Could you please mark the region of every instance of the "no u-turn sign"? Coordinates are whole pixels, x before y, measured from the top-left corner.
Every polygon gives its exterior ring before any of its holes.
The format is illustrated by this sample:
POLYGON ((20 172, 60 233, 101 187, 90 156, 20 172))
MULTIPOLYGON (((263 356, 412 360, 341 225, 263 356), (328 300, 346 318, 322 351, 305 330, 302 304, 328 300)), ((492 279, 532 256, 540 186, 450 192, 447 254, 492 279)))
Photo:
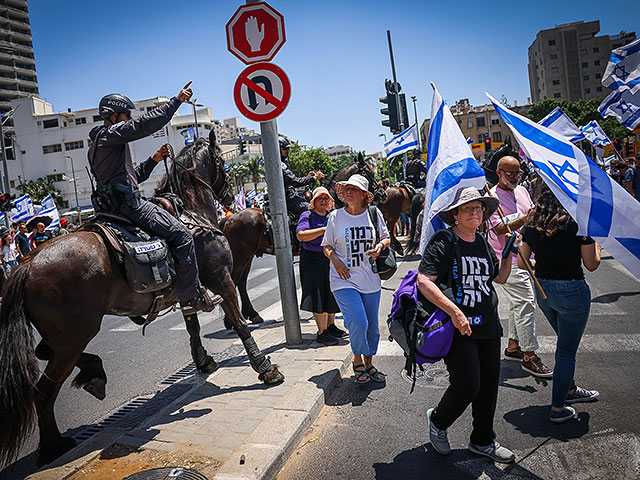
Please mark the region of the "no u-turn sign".
POLYGON ((279 67, 272 63, 263 62, 254 64, 248 67, 239 75, 234 87, 234 100, 241 113, 249 119, 260 122, 272 120, 281 114, 288 104, 291 93, 291 88, 289 80, 285 72, 279 67))

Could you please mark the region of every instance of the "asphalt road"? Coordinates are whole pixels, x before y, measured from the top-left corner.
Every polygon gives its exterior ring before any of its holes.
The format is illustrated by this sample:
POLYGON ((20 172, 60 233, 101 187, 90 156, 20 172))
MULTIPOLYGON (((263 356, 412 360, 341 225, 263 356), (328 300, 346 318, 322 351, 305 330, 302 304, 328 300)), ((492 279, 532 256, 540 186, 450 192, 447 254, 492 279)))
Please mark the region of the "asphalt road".
MULTIPOLYGON (((601 397, 598 402, 576 405, 578 419, 559 425, 551 424, 548 419, 552 381, 535 379, 521 370, 518 363, 503 360, 495 426, 497 440, 517 453, 517 463, 505 468, 468 452, 471 417, 469 410, 448 430, 453 454, 443 458, 429 445, 425 416, 427 409, 437 404, 447 384, 443 362, 433 365, 425 379, 420 380, 413 394, 409 394, 411 385, 401 374, 404 358, 396 345, 387 341, 384 328, 379 353, 374 364, 389 375, 385 388, 375 384, 355 385, 350 371, 327 398, 325 407, 279 475, 278 480, 301 479, 416 479, 420 478, 483 479, 640 479, 640 417, 638 413, 640 380, 636 363, 640 349, 640 282, 623 271, 614 259, 606 257, 598 270, 587 277, 592 291, 592 309, 589 323, 578 354, 576 376, 579 385, 600 391, 601 397)), ((537 310, 537 322, 541 358, 553 366, 554 334, 542 313, 537 310)), ((391 291, 384 289, 381 312, 389 312, 391 291)), ((403 275, 397 275, 384 286, 394 290, 403 275)), ((403 272, 417 267, 417 262, 407 262, 401 266, 403 272)))
MULTIPOLYGON (((65 436, 73 436, 98 423, 136 398, 153 395, 165 387, 159 383, 188 364, 191 360, 187 333, 180 312, 175 312, 152 322, 142 337, 141 328, 127 318, 110 316, 104 318, 101 331, 89 344, 86 351, 101 356, 108 379, 106 400, 99 401, 83 390, 70 387, 71 381, 77 370, 66 381, 57 400, 55 410, 59 429, 65 436)), ((255 308, 261 312, 273 310, 271 306, 279 304, 279 295, 274 256, 265 256, 254 260, 248 283, 249 292, 255 308)), ((218 307, 212 313, 199 315, 204 346, 213 357, 218 359, 237 338, 235 333, 224 330, 222 309, 218 307)), ((15 480, 24 478, 35 470, 35 451, 38 439, 36 430, 26 443, 17 462, 0 471, 0 480, 15 480)), ((266 314, 265 323, 271 323, 275 319, 266 314)))

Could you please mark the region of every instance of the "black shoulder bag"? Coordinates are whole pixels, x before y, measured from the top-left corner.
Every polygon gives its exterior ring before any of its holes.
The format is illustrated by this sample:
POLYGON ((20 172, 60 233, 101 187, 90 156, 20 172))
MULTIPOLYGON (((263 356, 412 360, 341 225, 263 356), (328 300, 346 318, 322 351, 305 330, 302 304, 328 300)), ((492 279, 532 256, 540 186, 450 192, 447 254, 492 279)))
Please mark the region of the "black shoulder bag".
MULTIPOLYGON (((376 265, 378 273, 382 280, 386 280, 392 277, 395 273, 397 269, 397 264, 394 249, 390 246, 382 250, 376 261, 376 265)), ((376 241, 376 246, 380 241, 378 227, 378 218, 376 208, 377 207, 369 206, 368 209, 369 216, 374 226, 376 241)))

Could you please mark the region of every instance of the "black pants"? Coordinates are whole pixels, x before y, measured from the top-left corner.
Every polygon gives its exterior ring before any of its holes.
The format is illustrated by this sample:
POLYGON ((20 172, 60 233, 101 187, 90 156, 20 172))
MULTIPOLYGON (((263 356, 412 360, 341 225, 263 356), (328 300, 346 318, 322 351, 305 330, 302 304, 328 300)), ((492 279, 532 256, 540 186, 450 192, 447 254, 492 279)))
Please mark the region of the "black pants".
POLYGON ((496 438, 493 429, 493 421, 495 412, 499 379, 500 363, 500 339, 476 340, 463 336, 456 331, 450 351, 444 358, 450 377, 450 384, 431 416, 431 420, 438 429, 448 429, 470 404, 472 405, 473 427, 470 439, 472 443, 481 446, 489 445, 496 438))
POLYGON ((134 207, 124 204, 120 205, 117 212, 147 232, 165 239, 173 256, 177 276, 176 285, 178 296, 181 301, 187 301, 198 297, 198 269, 193 239, 182 224, 165 210, 154 204, 145 200, 139 200, 134 207))
POLYGON ((286 197, 287 210, 292 212, 299 216, 301 214, 309 209, 309 203, 304 198, 297 196, 286 197))

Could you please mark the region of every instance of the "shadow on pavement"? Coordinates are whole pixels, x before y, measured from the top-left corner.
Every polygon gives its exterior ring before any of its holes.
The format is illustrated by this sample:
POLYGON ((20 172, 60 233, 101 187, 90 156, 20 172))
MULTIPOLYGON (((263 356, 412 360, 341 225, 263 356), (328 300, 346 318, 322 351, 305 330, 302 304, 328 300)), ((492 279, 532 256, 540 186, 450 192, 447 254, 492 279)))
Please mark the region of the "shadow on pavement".
POLYGON ((510 383, 507 380, 516 379, 520 379, 530 377, 535 380, 536 384, 542 387, 547 387, 549 384, 549 380, 534 377, 522 370, 521 363, 508 360, 502 360, 501 362, 499 386, 529 393, 535 393, 537 390, 534 386, 529 384, 523 386, 510 383))
POLYGON ((479 478, 494 479, 503 479, 542 480, 539 476, 520 466, 517 462, 509 465, 498 465, 488 459, 471 454, 465 449, 453 449, 450 455, 443 456, 438 453, 429 444, 416 447, 410 450, 406 450, 397 455, 391 463, 373 463, 377 480, 414 478, 427 479, 439 479, 474 480, 479 478))
POLYGON ((633 296, 640 295, 640 292, 636 291, 634 292, 625 292, 613 293, 602 295, 592 298, 591 303, 614 303, 622 297, 628 297, 633 296))
POLYGON ((553 424, 549 419, 550 405, 542 406, 530 406, 508 412, 502 417, 508 422, 514 426, 519 432, 532 437, 537 438, 549 437, 558 440, 565 441, 582 437, 589 432, 589 425, 590 415, 586 412, 580 412, 577 418, 561 424, 553 424))
MULTIPOLYGON (((325 399, 325 404, 329 406, 337 406, 349 404, 353 406, 362 406, 367 400, 372 392, 384 389, 387 383, 379 383, 371 381, 364 384, 355 384, 353 375, 347 378, 341 378, 337 383, 334 389, 330 392, 329 397, 325 399)), ((313 377, 309 380, 314 381, 313 377)))

